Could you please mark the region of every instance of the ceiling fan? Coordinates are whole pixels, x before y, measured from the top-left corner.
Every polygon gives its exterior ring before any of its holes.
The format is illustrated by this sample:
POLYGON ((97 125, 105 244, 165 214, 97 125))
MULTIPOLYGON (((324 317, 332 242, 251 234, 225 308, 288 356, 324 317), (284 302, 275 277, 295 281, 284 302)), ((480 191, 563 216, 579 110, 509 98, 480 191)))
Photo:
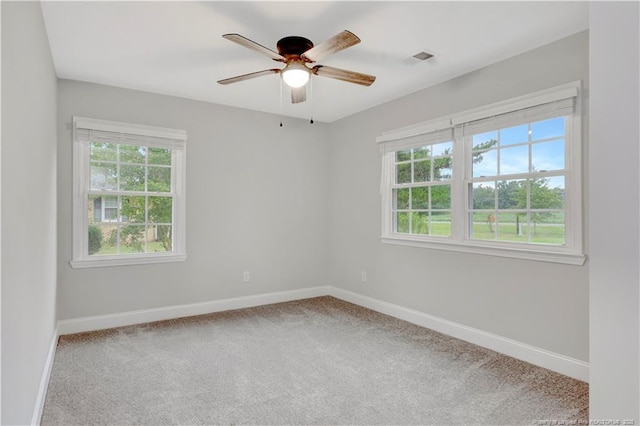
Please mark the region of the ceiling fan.
POLYGON ((291 89, 291 99, 293 104, 306 101, 306 85, 312 74, 323 77, 336 79, 369 87, 376 80, 375 76, 323 65, 316 65, 311 67, 307 64, 312 64, 330 55, 359 43, 360 39, 349 31, 345 30, 320 44, 315 46, 309 39, 298 36, 290 36, 280 39, 277 43, 278 53, 239 34, 224 34, 222 37, 269 57, 273 60, 284 63, 285 67, 281 69, 276 68, 264 70, 220 80, 217 83, 225 85, 258 77, 271 74, 280 74, 283 80, 291 89))

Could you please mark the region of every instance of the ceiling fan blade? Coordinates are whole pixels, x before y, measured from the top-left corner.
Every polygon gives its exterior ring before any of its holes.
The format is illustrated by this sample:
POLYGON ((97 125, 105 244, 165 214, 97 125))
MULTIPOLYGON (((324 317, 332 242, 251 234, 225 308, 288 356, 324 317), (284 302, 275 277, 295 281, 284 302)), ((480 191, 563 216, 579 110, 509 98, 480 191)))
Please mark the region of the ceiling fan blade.
POLYGON ((283 56, 276 52, 253 41, 239 34, 232 33, 222 35, 222 37, 228 40, 232 41, 245 47, 267 56, 274 60, 283 62, 287 61, 283 56))
POLYGON ((278 69, 268 69, 270 70, 265 70, 251 73, 237 76, 217 81, 220 84, 225 85, 251 79, 262 76, 270 74, 278 73, 282 70, 278 69))
POLYGON ((303 87, 295 88, 291 88, 291 100, 293 104, 304 102, 306 101, 306 86, 301 86, 303 87))
POLYGON ((301 56, 304 59, 310 62, 316 62, 327 56, 335 53, 357 44, 361 41, 358 37, 349 31, 346 30, 304 52, 301 56))
POLYGON ((312 68, 312 72, 316 75, 340 80, 365 86, 370 86, 375 81, 376 77, 374 76, 356 72, 337 68, 328 66, 319 65, 312 68))

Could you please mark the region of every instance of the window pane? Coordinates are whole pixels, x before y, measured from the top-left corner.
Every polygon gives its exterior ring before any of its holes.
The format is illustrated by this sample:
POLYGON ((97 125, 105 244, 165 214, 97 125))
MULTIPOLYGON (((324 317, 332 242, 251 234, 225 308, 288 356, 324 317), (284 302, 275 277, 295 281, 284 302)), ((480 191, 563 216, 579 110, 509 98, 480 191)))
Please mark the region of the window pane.
POLYGON ((400 210, 409 208, 409 198, 410 190, 411 189, 407 188, 402 189, 394 190, 395 208, 400 210))
POLYGON ((498 191, 498 209, 511 209, 526 208, 526 180, 505 180, 503 181, 499 181, 497 185, 498 191))
POLYGON ((497 131, 494 131, 486 133, 473 135, 472 142, 472 146, 474 151, 480 151, 485 150, 494 146, 497 142, 497 131))
POLYGON ((432 212, 431 217, 431 235, 442 236, 451 236, 451 211, 445 212, 432 212))
POLYGON ((431 209, 451 209, 451 185, 437 185, 431 187, 431 209))
POLYGON ((91 179, 91 189, 97 190, 95 189, 115 190, 117 187, 117 164, 101 163, 91 163, 90 169, 91 179))
POLYGON ((518 242, 527 243, 526 222, 526 213, 522 212, 501 212, 498 213, 495 227, 497 231, 497 240, 501 241, 518 242))
POLYGON ((488 212, 474 212, 470 213, 470 219, 472 224, 471 229, 471 238, 483 240, 495 240, 495 232, 496 216, 494 212, 488 212))
POLYGON ((427 147, 422 147, 413 150, 413 158, 414 160, 427 158, 429 155, 429 148, 427 147))
POLYGON ((529 179, 530 203, 530 209, 559 209, 563 208, 564 192, 564 177, 556 177, 552 178, 529 179))
POLYGON ((453 144, 453 142, 443 142, 445 143, 441 143, 432 145, 432 154, 435 158, 435 156, 448 155, 452 154, 453 144))
POLYGON ((144 196, 122 196, 122 203, 121 214, 123 222, 136 223, 144 223, 146 220, 145 216, 146 202, 144 196))
POLYGON ((150 196, 148 199, 148 219, 149 223, 168 224, 172 224, 173 206, 173 197, 158 197, 150 196))
POLYGON ((473 158, 473 177, 489 176, 493 176, 497 175, 497 150, 490 150, 488 151, 477 152, 472 154, 473 158))
POLYGON ((101 143, 95 142, 90 144, 91 157, 91 161, 117 161, 117 145, 108 143, 101 143))
POLYGON ((396 162, 407 161, 411 160, 411 150, 406 150, 404 151, 397 151, 396 154, 396 162))
POLYGON ((565 132, 565 121, 564 117, 558 117, 550 119, 533 123, 531 124, 532 130, 532 140, 538 140, 550 138, 555 137, 560 137, 564 136, 565 132))
POLYGON ((88 248, 88 255, 100 255, 117 254, 117 225, 115 224, 102 223, 104 224, 89 225, 88 234, 89 241, 88 248))
POLYGON ((495 209, 495 184, 492 182, 483 182, 481 183, 473 183, 472 188, 472 201, 473 209, 495 209))
POLYGON ((500 130, 500 146, 503 146, 520 143, 528 143, 528 135, 529 131, 528 124, 523 125, 517 126, 500 130))
POLYGON ((409 213, 407 212, 398 212, 395 214, 396 218, 396 232, 399 233, 409 233, 409 213))
POLYGON ((162 165, 171 165, 171 149, 166 148, 162 148, 148 147, 148 160, 149 164, 162 165))
POLYGON ((422 161, 418 161, 414 163, 414 182, 423 182, 431 180, 430 171, 431 160, 424 160, 422 161))
POLYGON ((561 245, 565 243, 565 220, 564 213, 556 212, 536 213, 532 212, 530 216, 531 217, 530 232, 530 242, 535 243, 554 244, 561 245))
POLYGON ((150 226, 148 232, 149 239, 147 244, 149 252, 168 252, 172 251, 172 226, 168 225, 157 225, 153 226, 150 226))
POLYGON ((120 166, 120 190, 125 191, 145 191, 145 166, 141 165, 124 165, 124 164, 120 166))
POLYGON ((422 234, 424 235, 429 234, 429 218, 427 212, 412 212, 412 234, 422 234))
POLYGON ((145 225, 125 225, 120 228, 120 253, 141 253, 145 251, 145 225))
POLYGON ((428 187, 418 187, 411 190, 412 205, 411 209, 427 209, 429 206, 429 191, 428 187))
POLYGON ((102 197, 94 195, 89 195, 88 206, 88 215, 89 223, 100 222, 102 221, 102 197))
POLYGON ((529 149, 528 145, 511 147, 500 150, 500 175, 523 173, 529 173, 529 149))
POLYGON ((410 183, 411 181, 411 163, 408 163, 404 164, 398 164, 397 167, 396 182, 399 183, 410 183))
POLYGON ((103 196, 101 201, 102 209, 102 221, 116 221, 118 217, 118 196, 103 196))
POLYGON ((433 180, 437 181, 442 180, 448 180, 452 178, 452 157, 440 157, 442 158, 437 158, 433 160, 434 166, 433 176, 433 180))
POLYGON ((564 140, 556 140, 556 141, 533 144, 532 147, 532 165, 534 171, 542 171, 561 170, 565 168, 565 149, 564 140))
POLYGON ((131 163, 140 163, 144 164, 145 160, 146 151, 146 147, 142 146, 120 145, 120 162, 131 163))
POLYGON ((171 169, 167 167, 154 167, 150 166, 148 169, 148 183, 147 190, 153 192, 171 192, 171 169))

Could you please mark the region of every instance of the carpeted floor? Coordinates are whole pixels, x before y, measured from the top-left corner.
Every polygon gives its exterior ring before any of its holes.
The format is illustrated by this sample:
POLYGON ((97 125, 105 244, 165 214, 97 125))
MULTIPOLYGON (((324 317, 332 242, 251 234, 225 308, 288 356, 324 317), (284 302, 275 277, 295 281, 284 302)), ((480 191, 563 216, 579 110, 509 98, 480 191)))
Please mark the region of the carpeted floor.
POLYGON ((368 425, 379 424, 462 425, 533 424, 537 420, 563 420, 570 424, 585 424, 588 420, 588 388, 587 384, 438 333, 329 297, 305 300, 60 337, 42 418, 42 425, 131 425, 275 424, 368 425))

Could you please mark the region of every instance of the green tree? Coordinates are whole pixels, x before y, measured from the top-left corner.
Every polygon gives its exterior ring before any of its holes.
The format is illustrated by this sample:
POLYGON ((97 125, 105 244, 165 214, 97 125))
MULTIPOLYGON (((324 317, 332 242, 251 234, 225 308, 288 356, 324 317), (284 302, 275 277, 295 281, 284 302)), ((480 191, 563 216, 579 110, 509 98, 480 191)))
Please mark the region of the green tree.
POLYGON ((498 200, 498 209, 512 209, 517 208, 520 201, 520 193, 522 185, 524 181, 518 181, 513 180, 509 181, 501 181, 497 182, 498 200))
POLYGON ((473 188, 473 209, 494 209, 495 205, 495 191, 493 187, 480 184, 473 188))
MULTIPOLYGON (((558 209, 563 207, 563 194, 561 188, 548 188, 549 179, 543 178, 529 179, 529 207, 531 210, 530 219, 534 226, 534 236, 536 233, 536 227, 537 223, 543 222, 548 218, 552 216, 552 212, 536 212, 535 209, 558 209)), ((525 184, 522 184, 518 193, 518 208, 527 208, 527 188, 525 184)))

